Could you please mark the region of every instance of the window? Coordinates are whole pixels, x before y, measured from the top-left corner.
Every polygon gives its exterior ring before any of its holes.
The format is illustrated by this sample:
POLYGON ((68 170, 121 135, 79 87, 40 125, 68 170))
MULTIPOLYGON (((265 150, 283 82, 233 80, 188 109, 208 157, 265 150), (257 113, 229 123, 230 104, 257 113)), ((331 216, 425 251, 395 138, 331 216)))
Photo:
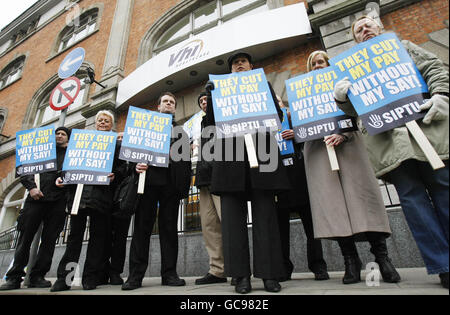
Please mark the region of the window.
POLYGON ((0 142, 6 139, 10 137, 2 134, 3 128, 5 124, 7 116, 8 110, 5 108, 0 108, 0 142))
POLYGON ((1 89, 14 82, 20 79, 22 72, 25 60, 25 56, 22 56, 17 59, 8 65, 0 74, 0 89, 1 89))
POLYGON ((76 18, 73 23, 74 25, 68 28, 63 31, 58 49, 58 52, 62 51, 85 38, 89 35, 93 33, 97 28, 98 13, 98 9, 94 9, 86 13, 80 17, 79 22, 76 18))
POLYGON ((269 8, 266 0, 214 0, 205 5, 195 9, 183 17, 179 17, 176 22, 172 25, 159 36, 153 49, 153 54, 157 54, 166 49, 188 38, 232 19, 270 9, 269 8))
MULTIPOLYGON (((33 125, 35 127, 43 126, 55 119, 60 115, 61 111, 56 111, 52 109, 49 105, 49 101, 52 89, 42 100, 38 107, 33 125)), ((80 79, 81 83, 81 89, 79 93, 73 104, 68 107, 68 112, 75 110, 79 108, 84 104, 86 93, 88 90, 90 82, 88 78, 80 79)))

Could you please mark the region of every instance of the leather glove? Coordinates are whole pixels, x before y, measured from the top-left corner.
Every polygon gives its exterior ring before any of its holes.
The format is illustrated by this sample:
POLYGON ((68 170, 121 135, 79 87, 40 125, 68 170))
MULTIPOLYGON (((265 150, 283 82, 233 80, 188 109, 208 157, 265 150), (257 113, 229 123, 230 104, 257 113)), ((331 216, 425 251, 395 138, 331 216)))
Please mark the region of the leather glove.
POLYGON ((347 94, 349 89, 352 84, 349 80, 349 79, 350 78, 346 77, 336 83, 334 91, 334 96, 337 101, 342 102, 340 103, 346 102, 347 98, 347 94))
POLYGON ((445 96, 446 95, 435 94, 425 103, 418 108, 422 111, 429 109, 422 121, 425 124, 430 124, 433 120, 437 121, 444 120, 448 117, 449 113, 449 97, 445 96))
POLYGON ((209 80, 206 84, 205 87, 205 91, 209 94, 211 94, 211 91, 215 89, 215 87, 213 81, 209 80))

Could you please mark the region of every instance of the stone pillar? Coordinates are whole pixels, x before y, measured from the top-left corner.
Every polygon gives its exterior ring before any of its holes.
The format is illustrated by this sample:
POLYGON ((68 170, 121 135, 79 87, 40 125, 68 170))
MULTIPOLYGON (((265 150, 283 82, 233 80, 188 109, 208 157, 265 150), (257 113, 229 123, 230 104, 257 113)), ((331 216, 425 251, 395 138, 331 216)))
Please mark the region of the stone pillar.
POLYGON ((309 16, 311 24, 316 33, 320 33, 325 49, 331 57, 335 56, 355 45, 352 35, 351 26, 354 20, 363 15, 368 15, 374 18, 382 25, 380 18, 380 11, 379 0, 370 1, 352 0, 309 0, 308 3, 310 8, 315 12, 309 16))
POLYGON ((117 0, 115 12, 110 33, 108 45, 101 77, 96 73, 96 80, 106 87, 105 89, 97 84, 95 93, 91 97, 91 103, 89 107, 83 111, 82 115, 87 119, 86 125, 87 129, 93 129, 95 114, 100 110, 106 109, 115 112, 118 83, 124 78, 124 65, 130 30, 132 13, 134 5, 134 0, 117 0))

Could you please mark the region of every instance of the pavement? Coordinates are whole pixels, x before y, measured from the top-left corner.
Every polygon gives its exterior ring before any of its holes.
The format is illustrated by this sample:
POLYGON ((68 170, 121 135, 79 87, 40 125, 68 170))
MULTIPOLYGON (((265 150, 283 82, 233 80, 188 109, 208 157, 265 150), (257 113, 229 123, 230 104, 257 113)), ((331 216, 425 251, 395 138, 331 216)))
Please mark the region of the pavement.
MULTIPOLYGON (((396 284, 384 283, 380 277, 380 281, 372 281, 366 282, 367 271, 362 272, 362 282, 356 284, 346 285, 342 284, 343 271, 335 272, 329 272, 331 280, 323 281, 315 281, 312 273, 293 273, 292 280, 281 283, 282 289, 281 293, 268 293, 264 289, 262 280, 252 278, 252 293, 245 295, 277 295, 281 296, 290 295, 449 295, 449 291, 441 286, 438 275, 427 275, 425 268, 399 268, 398 271, 402 278, 401 282, 396 284)), ((73 285, 70 291, 52 293, 47 289, 26 288, 22 285, 22 289, 9 291, 0 291, 0 296, 5 295, 161 295, 166 296, 170 295, 189 296, 218 296, 222 295, 240 297, 241 295, 234 292, 234 287, 230 286, 230 280, 226 283, 207 285, 195 285, 195 279, 200 277, 183 277, 188 284, 183 287, 175 287, 161 286, 161 280, 158 276, 144 279, 142 288, 131 291, 122 291, 121 286, 103 285, 92 291, 84 291, 81 286, 73 285)), ((48 277, 51 282, 56 280, 48 277)))

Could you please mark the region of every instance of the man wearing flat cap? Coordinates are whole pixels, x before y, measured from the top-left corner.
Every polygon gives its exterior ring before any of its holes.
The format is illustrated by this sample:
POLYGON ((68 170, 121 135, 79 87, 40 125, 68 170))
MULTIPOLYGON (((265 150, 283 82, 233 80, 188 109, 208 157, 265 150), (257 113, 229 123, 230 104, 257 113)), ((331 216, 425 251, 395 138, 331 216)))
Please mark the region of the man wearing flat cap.
MULTIPOLYGON (((244 160, 240 159, 238 149, 246 149, 238 147, 239 139, 235 137, 231 137, 216 143, 215 147, 222 145, 222 153, 221 160, 215 160, 212 164, 211 193, 221 196, 222 233, 225 271, 227 276, 232 277, 236 284, 235 291, 242 294, 251 292, 252 288, 250 279, 252 275, 263 280, 265 290, 269 292, 278 292, 282 289, 278 281, 285 273, 282 257, 281 244, 275 205, 275 191, 285 190, 289 188, 286 171, 281 163, 281 158, 276 144, 276 152, 271 153, 268 161, 258 157, 259 165, 276 162, 277 167, 274 171, 264 172, 259 168, 250 168, 246 153, 244 160), (247 201, 251 201, 253 223, 252 227, 253 243, 253 271, 250 265, 250 249, 248 235, 247 218, 248 210, 247 201), (233 154, 232 159, 225 151, 229 147, 233 148, 233 154), (271 161, 277 156, 278 161, 271 161)), ((229 68, 232 73, 251 71, 253 67, 251 56, 245 52, 236 52, 227 59, 229 68)), ((215 122, 211 92, 214 87, 213 82, 209 81, 205 87, 207 94, 207 107, 205 119, 205 127, 215 126, 215 122)), ((259 153, 259 141, 268 144, 275 142, 275 136, 267 132, 262 132, 258 135, 254 150, 259 153)), ((283 114, 277 102, 275 93, 269 83, 271 95, 281 121, 283 114)))
POLYGON ((55 130, 57 159, 57 170, 50 172, 40 174, 40 189, 38 188, 34 179, 34 175, 27 175, 20 178, 22 185, 27 189, 29 193, 23 208, 19 214, 17 228, 20 233, 14 257, 14 261, 13 265, 6 275, 7 279, 6 283, 1 286, 0 290, 10 290, 19 289, 21 285, 22 279, 25 275, 24 268, 28 265, 31 243, 42 222, 43 228, 40 245, 35 264, 31 270, 29 288, 44 288, 51 287, 51 282, 44 279, 47 272, 50 270, 56 242, 64 226, 66 215, 65 211, 67 200, 65 188, 59 188, 55 186, 55 181, 60 175, 67 147, 71 132, 71 130, 65 127, 60 127, 55 130))

